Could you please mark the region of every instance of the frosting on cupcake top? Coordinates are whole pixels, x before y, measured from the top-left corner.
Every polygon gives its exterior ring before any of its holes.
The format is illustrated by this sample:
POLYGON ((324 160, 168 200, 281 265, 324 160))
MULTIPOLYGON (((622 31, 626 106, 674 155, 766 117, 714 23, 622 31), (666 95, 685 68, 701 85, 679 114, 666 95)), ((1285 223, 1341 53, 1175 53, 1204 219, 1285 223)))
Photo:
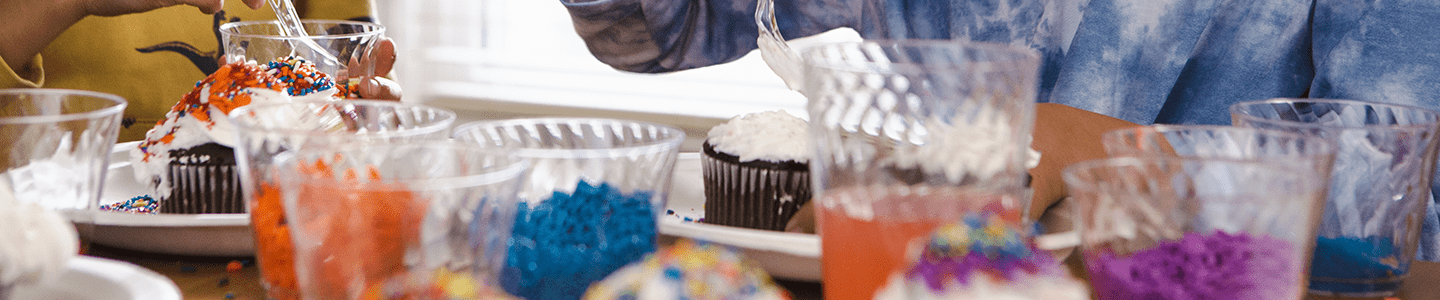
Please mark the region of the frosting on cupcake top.
POLYGON ((717 151, 736 156, 742 162, 759 160, 775 162, 791 161, 806 163, 811 155, 808 132, 808 122, 782 111, 776 110, 737 116, 720 125, 714 127, 708 132, 706 141, 717 151))
POLYGON ((643 260, 620 269, 590 287, 582 299, 600 300, 619 299, 655 300, 690 299, 696 300, 767 299, 789 299, 788 294, 778 288, 765 272, 747 261, 738 253, 724 246, 681 239, 673 245, 651 254, 643 260))
POLYGON ((73 226, 60 215, 37 204, 22 202, 14 198, 14 193, 6 182, 0 179, 0 223, 0 296, 4 295, 4 288, 21 284, 35 284, 54 279, 63 270, 69 259, 78 253, 78 238, 73 226))
POLYGON ((1021 222, 994 213, 982 212, 969 214, 960 222, 945 225, 936 230, 925 242, 908 269, 891 276, 889 284, 876 294, 876 299, 1088 299, 1089 293, 1080 282, 1070 277, 1048 253, 1037 249, 1023 236, 1021 222))
POLYGON ((184 95, 155 127, 146 133, 146 138, 130 154, 136 179, 146 183, 157 183, 161 194, 169 194, 166 167, 170 160, 170 152, 179 149, 185 149, 209 143, 215 143, 231 147, 235 145, 235 132, 226 115, 235 108, 251 104, 280 103, 303 99, 336 99, 337 89, 329 76, 318 71, 313 64, 298 57, 286 57, 262 65, 252 61, 228 63, 197 83, 192 91, 184 95))

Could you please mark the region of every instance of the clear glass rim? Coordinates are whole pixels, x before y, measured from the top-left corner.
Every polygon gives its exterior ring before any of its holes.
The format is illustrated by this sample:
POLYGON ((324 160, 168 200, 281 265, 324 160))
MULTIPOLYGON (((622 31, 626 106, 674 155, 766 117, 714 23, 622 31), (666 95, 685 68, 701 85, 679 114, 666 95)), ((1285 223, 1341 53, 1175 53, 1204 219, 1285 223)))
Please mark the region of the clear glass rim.
POLYGON ((1121 140, 1125 137, 1139 136, 1143 133, 1159 133, 1193 131, 1198 132, 1204 131, 1209 132, 1244 132, 1254 134, 1260 134, 1285 137, 1291 139, 1305 141, 1307 148, 1313 145, 1321 145, 1314 155, 1333 154, 1339 150, 1334 143, 1323 138, 1274 129, 1221 125, 1195 124, 1155 124, 1157 125, 1139 126, 1112 130, 1104 133, 1101 138, 1102 144, 1108 141, 1121 140))
POLYGON ((667 138, 632 146, 605 148, 588 148, 566 149, 524 147, 514 148, 521 157, 534 158, 593 158, 614 157, 616 153, 622 152, 629 153, 638 152, 646 154, 659 153, 669 151, 678 151, 679 145, 686 137, 685 132, 677 127, 665 124, 633 120, 602 118, 584 118, 546 117, 544 118, 528 118, 474 121, 457 126, 452 130, 452 137, 459 137, 479 128, 500 128, 521 125, 561 124, 600 123, 609 125, 639 125, 659 128, 675 133, 667 138))
POLYGON ((1416 106, 1397 104, 1360 101, 1356 100, 1311 98, 1274 98, 1270 99, 1240 102, 1231 105, 1229 109, 1232 119, 1239 118, 1250 122, 1295 128, 1312 129, 1319 129, 1330 128, 1337 129, 1386 130, 1419 131, 1437 128, 1440 124, 1440 112, 1416 106), (1241 112, 1244 108, 1258 105, 1277 104, 1289 104, 1291 103, 1328 103, 1354 105, 1397 108, 1417 111, 1428 115, 1435 121, 1426 123, 1402 125, 1372 125, 1338 126, 1296 121, 1269 119, 1241 112))
MULTIPOLYGON (((1100 185, 1090 181, 1081 179, 1078 174, 1086 170, 1119 167, 1139 167, 1159 165, 1179 165, 1195 163, 1214 162, 1235 165, 1242 165, 1262 169, 1272 169, 1281 174, 1297 174, 1302 171, 1299 167, 1291 166, 1287 164, 1249 159, 1242 159, 1219 157, 1207 157, 1203 158, 1193 157, 1158 156, 1116 156, 1089 160, 1075 163, 1065 168, 1062 172, 1062 178, 1067 190, 1084 191, 1098 191, 1100 185)), ((1070 197, 1074 197, 1076 193, 1069 193, 1070 197)), ((1323 179, 1328 183, 1328 177, 1323 179)))
POLYGON ((325 137, 338 135, 372 137, 399 137, 429 134, 442 131, 450 127, 457 118, 457 114, 449 110, 421 104, 415 104, 386 100, 307 100, 284 103, 275 103, 248 105, 235 108, 227 116, 233 125, 237 127, 239 132, 262 132, 268 134, 278 134, 292 136, 325 137), (341 134, 318 130, 312 130, 277 128, 268 124, 251 124, 236 117, 242 114, 247 114, 260 109, 290 106, 302 106, 336 104, 348 104, 346 103, 372 107, 415 108, 438 113, 443 117, 429 124, 406 130, 388 131, 371 131, 362 133, 348 132, 341 134))
POLYGON ((267 26, 273 26, 273 28, 280 28, 284 25, 278 20, 261 20, 230 22, 223 24, 219 27, 219 32, 225 35, 234 37, 259 38, 285 40, 318 39, 346 39, 365 36, 376 35, 383 35, 387 29, 384 26, 377 23, 357 21, 341 20, 332 20, 302 19, 301 24, 357 25, 361 28, 369 29, 360 32, 337 34, 332 34, 310 35, 302 37, 298 36, 287 36, 276 34, 255 34, 239 32, 238 28, 246 27, 267 26))
POLYGON ((0 117, 0 124, 32 124, 51 123, 92 119, 123 113, 129 102, 117 95, 91 91, 63 89, 50 89, 40 88, 38 89, 0 89, 0 97, 14 95, 74 96, 80 96, 107 101, 111 104, 103 108, 84 112, 49 115, 0 117))
POLYGON ((1024 47, 997 43, 970 41, 935 40, 917 39, 900 39, 894 40, 878 39, 855 42, 843 42, 823 43, 797 49, 801 56, 803 64, 812 67, 835 71, 856 72, 872 72, 872 67, 884 65, 889 68, 898 70, 902 73, 916 73, 922 70, 934 70, 941 67, 961 65, 953 63, 937 64, 920 64, 908 62, 891 62, 881 63, 873 61, 849 61, 842 63, 819 60, 816 54, 824 49, 831 48, 854 46, 858 48, 871 46, 882 47, 907 47, 941 49, 951 49, 956 51, 973 50, 979 50, 986 53, 1005 54, 1005 59, 992 60, 999 62, 1012 62, 1033 65, 1037 69, 1040 59, 1040 55, 1036 50, 1024 47))
MULTIPOLYGON (((347 143, 331 144, 294 150, 285 155, 277 156, 276 166, 298 167, 293 161, 299 157, 332 157, 336 154, 357 151, 365 152, 404 148, 462 152, 465 157, 487 156, 508 158, 505 163, 482 172, 434 178, 408 178, 382 179, 387 184, 402 184, 394 188, 385 188, 379 190, 400 190, 422 191, 491 185, 511 180, 521 179, 529 164, 512 153, 459 142, 439 140, 425 143, 347 143)), ((321 177, 294 172, 282 172, 282 177, 289 177, 293 180, 305 180, 307 184, 320 184, 328 186, 354 186, 356 181, 335 177, 321 177)))

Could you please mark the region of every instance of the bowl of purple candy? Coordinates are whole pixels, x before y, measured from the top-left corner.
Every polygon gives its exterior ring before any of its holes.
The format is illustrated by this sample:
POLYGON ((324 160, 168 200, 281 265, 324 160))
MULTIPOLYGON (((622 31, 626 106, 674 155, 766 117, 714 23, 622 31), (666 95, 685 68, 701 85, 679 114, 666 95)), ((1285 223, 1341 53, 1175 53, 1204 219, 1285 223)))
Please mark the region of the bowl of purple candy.
POLYGON ((1078 163, 1067 168, 1062 175, 1076 204, 1081 236, 1080 250, 1094 293, 1101 299, 1302 299, 1305 295, 1305 281, 1321 205, 1326 191, 1326 176, 1296 165, 1252 160, 1232 160, 1220 158, 1118 157, 1078 163))
POLYGON ((668 191, 684 132, 673 126, 635 121, 597 118, 533 118, 474 122, 457 126, 452 136, 459 141, 512 151, 531 164, 518 195, 520 199, 506 260, 499 278, 500 284, 509 293, 529 299, 578 299, 593 282, 598 281, 626 264, 639 260, 656 249, 659 217, 664 216, 668 191))

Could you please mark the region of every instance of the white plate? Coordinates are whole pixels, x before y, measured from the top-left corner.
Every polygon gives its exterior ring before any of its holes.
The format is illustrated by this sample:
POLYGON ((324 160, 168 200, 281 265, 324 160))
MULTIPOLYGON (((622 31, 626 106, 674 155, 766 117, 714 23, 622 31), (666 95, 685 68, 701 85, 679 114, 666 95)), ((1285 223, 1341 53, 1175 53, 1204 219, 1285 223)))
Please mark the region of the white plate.
MULTIPOLYGON (((93 243, 119 248, 153 253, 204 256, 249 256, 254 254, 254 237, 249 225, 249 214, 139 214, 115 212, 96 212, 94 230, 90 233, 81 233, 93 243)), ((148 187, 135 180, 129 157, 129 149, 136 147, 138 142, 119 143, 114 147, 110 159, 110 166, 100 200, 101 205, 126 201, 136 196, 149 194, 148 187)))
POLYGON ((821 278, 819 258, 820 254, 819 238, 813 234, 805 234, 749 229, 684 221, 687 217, 693 220, 703 217, 704 197, 700 158, 699 153, 682 153, 676 164, 667 206, 675 214, 662 219, 660 233, 667 236, 689 238, 734 246, 742 250, 745 256, 755 261, 773 277, 788 279, 819 282, 821 278))
MULTIPOLYGON (((660 234, 672 237, 682 237, 735 246, 774 277, 795 280, 820 281, 819 252, 819 238, 815 235, 748 229, 682 221, 683 216, 698 219, 703 217, 704 196, 699 153, 681 153, 675 168, 667 208, 677 214, 663 219, 660 226, 660 234)), ((250 228, 248 214, 155 215, 103 212, 97 212, 95 229, 88 239, 95 243, 125 249, 155 253, 206 256, 249 256, 254 254, 253 234, 250 228)), ((135 180, 129 161, 128 149, 135 147, 134 142, 117 144, 112 155, 101 203, 106 204, 124 201, 147 192, 147 188, 135 180)))
POLYGON ((17 287, 10 296, 12 300, 88 299, 95 300, 178 300, 182 298, 181 293, 174 282, 160 274, 136 265, 125 262, 88 256, 78 256, 67 262, 67 269, 52 281, 42 285, 17 287))

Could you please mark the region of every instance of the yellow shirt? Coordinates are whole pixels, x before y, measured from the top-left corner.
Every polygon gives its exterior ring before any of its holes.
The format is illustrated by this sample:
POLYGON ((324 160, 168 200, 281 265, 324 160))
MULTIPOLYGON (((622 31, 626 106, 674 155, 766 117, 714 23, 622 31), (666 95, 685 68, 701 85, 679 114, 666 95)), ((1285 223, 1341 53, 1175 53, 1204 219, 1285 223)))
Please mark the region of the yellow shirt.
MULTIPOLYGON (((275 16, 268 6, 254 11, 239 1, 225 1, 224 10, 213 15, 207 15, 190 6, 175 6, 142 13, 111 17, 87 17, 71 27, 43 50, 32 62, 32 70, 18 74, 29 74, 31 78, 21 78, 8 64, 0 65, 0 88, 37 87, 91 90, 119 95, 129 101, 119 141, 139 140, 186 93, 218 66, 220 43, 218 29, 220 24, 237 21, 274 20, 275 16)), ((297 10, 304 19, 344 19, 367 20, 374 15, 369 0, 295 0, 297 10)))

